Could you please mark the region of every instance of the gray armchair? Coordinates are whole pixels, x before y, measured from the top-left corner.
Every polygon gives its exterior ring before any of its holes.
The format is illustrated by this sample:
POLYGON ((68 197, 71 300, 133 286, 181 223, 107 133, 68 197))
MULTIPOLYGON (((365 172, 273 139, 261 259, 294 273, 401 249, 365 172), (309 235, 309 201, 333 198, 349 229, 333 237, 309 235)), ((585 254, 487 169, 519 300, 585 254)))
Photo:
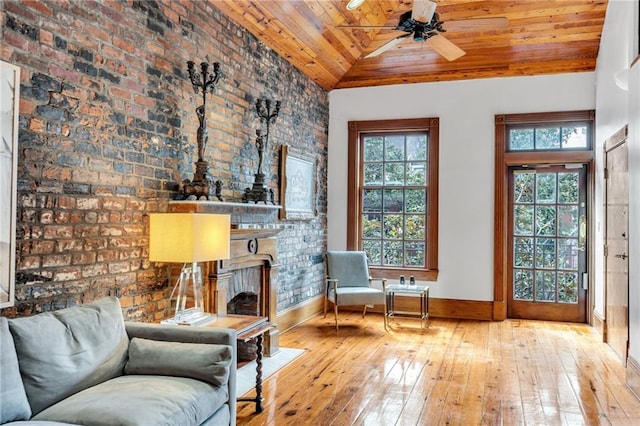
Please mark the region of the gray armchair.
MULTIPOLYGON (((351 305, 364 305, 363 318, 366 314, 367 305, 384 304, 384 294, 383 290, 371 287, 373 279, 370 277, 367 259, 365 251, 328 251, 325 257, 326 287, 324 305, 324 316, 326 317, 328 301, 334 305, 334 310, 336 329, 338 331, 338 306, 351 305)), ((380 279, 384 286, 386 279, 380 279)))

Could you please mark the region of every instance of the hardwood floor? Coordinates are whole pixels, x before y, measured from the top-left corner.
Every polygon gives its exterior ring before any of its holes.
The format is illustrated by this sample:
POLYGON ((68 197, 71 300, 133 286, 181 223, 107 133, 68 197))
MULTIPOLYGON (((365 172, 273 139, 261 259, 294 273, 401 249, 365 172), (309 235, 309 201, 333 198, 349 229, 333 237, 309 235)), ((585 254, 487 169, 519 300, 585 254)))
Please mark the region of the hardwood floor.
POLYGON ((420 330, 418 320, 397 319, 390 332, 384 332, 381 314, 370 314, 363 320, 358 313, 344 312, 340 318, 341 329, 336 333, 331 315, 324 319, 320 315, 280 336, 282 347, 306 348, 308 352, 264 381, 265 412, 255 415, 253 403, 238 403, 238 425, 558 425, 640 425, 640 403, 624 385, 625 371, 619 359, 594 330, 585 325, 516 320, 496 322, 432 319, 428 329, 420 330))

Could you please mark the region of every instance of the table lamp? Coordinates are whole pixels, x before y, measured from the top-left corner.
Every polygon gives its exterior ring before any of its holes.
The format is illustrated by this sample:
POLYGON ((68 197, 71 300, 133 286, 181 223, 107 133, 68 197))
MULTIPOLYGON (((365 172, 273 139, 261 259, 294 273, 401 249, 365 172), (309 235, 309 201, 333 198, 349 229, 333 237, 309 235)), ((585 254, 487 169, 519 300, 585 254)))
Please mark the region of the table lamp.
POLYGON ((149 215, 150 232, 149 237, 149 260, 154 262, 183 263, 178 281, 172 293, 171 299, 177 288, 175 317, 162 322, 166 324, 195 325, 206 323, 212 319, 212 315, 204 312, 204 303, 202 273, 198 262, 226 259, 230 258, 230 215, 216 214, 182 213, 155 213, 149 215), (192 290, 192 302, 188 303, 190 286, 192 290))

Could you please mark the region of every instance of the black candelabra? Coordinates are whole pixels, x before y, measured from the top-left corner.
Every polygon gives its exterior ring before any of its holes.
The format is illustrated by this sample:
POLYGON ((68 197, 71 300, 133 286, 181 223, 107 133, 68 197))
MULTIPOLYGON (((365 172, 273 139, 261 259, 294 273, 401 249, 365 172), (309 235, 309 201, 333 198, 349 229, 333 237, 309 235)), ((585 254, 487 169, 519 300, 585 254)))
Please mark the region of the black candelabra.
POLYGON ((195 110, 199 120, 199 125, 197 133, 198 158, 196 164, 196 170, 193 181, 187 180, 183 181, 183 191, 185 198, 190 199, 194 198, 199 199, 204 198, 208 200, 214 194, 221 201, 223 200, 221 194, 222 182, 218 180, 214 182, 209 172, 209 163, 205 161, 204 156, 208 140, 208 133, 206 113, 206 97, 207 93, 213 94, 217 84, 222 75, 220 68, 220 64, 216 61, 213 65, 213 72, 209 72, 209 64, 205 62, 200 63, 200 72, 195 69, 195 63, 192 61, 187 61, 187 68, 192 86, 196 94, 202 91, 202 104, 195 110))
POLYGON ((268 200, 273 204, 275 204, 273 189, 267 189, 264 183, 265 176, 262 170, 264 154, 268 147, 268 142, 270 130, 270 125, 274 123, 279 113, 281 105, 281 101, 276 101, 275 105, 272 110, 272 102, 268 100, 257 99, 256 104, 256 112, 261 122, 266 123, 266 134, 263 136, 261 128, 256 130, 256 140, 255 144, 258 152, 258 166, 257 173, 254 175, 255 179, 252 188, 246 188, 243 197, 243 202, 247 203, 251 201, 257 203, 262 201, 266 204, 268 200))

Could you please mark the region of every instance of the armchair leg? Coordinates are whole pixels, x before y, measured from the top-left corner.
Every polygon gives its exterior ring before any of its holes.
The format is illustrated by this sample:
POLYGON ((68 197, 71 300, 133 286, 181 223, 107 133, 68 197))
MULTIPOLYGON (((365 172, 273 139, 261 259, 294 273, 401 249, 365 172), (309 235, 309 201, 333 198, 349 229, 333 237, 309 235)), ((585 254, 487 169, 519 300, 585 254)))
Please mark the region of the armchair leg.
POLYGON ((335 320, 336 330, 340 329, 339 328, 338 323, 338 305, 336 304, 334 304, 334 310, 335 320))
POLYGON ((364 308, 362 316, 364 318, 366 314, 367 309, 367 305, 364 305, 364 308))
POLYGON ((324 302, 324 318, 326 318, 327 310, 327 298, 325 295, 324 302))

